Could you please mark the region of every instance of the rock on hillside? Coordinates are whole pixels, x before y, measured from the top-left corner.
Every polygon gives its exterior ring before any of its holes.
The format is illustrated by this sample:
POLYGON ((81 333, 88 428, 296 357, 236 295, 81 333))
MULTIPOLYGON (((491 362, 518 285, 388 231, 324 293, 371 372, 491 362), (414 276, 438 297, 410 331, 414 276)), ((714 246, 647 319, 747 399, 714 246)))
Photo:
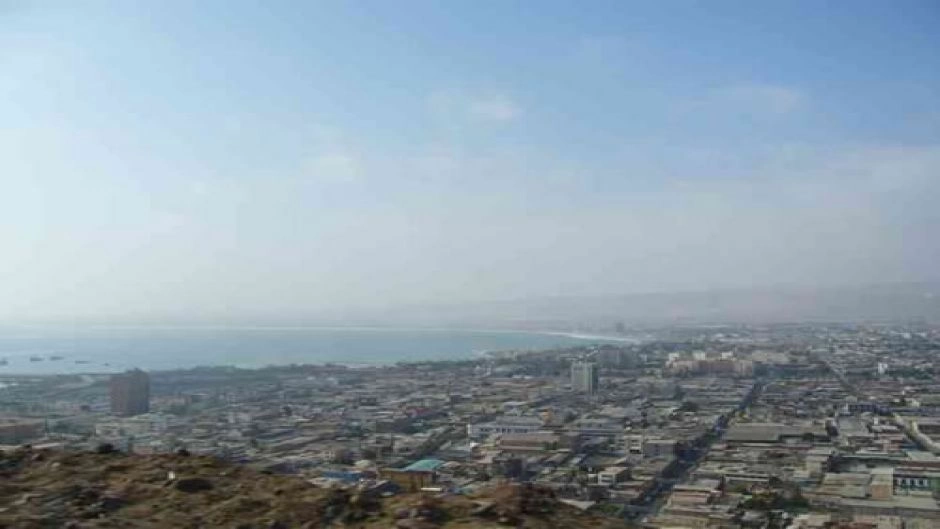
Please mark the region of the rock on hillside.
POLYGON ((252 529, 341 527, 417 529, 507 527, 585 529, 624 527, 621 522, 583 514, 557 501, 550 492, 533 486, 501 486, 472 497, 410 494, 378 499, 355 491, 318 488, 301 479, 289 476, 271 475, 209 457, 185 455, 138 456, 106 451, 102 453, 51 452, 23 448, 0 454, 0 529, 61 528, 227 528, 252 529))

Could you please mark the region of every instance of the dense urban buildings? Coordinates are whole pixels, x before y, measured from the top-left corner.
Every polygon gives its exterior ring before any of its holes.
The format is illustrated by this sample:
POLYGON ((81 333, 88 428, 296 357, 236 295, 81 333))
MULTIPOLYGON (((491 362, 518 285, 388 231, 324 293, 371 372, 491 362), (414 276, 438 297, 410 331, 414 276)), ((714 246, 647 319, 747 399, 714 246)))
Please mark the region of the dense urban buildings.
POLYGON ((185 450, 303 477, 318 485, 389 493, 426 490, 441 494, 465 494, 506 481, 534 484, 576 508, 629 521, 647 529, 782 529, 926 529, 940 527, 940 328, 924 325, 871 325, 694 326, 636 330, 642 340, 540 351, 504 351, 465 361, 404 363, 387 366, 349 367, 336 365, 275 367, 253 370, 225 367, 115 375, 7 378, 0 394, 0 443, 90 450, 105 443, 127 452, 157 454, 185 450), (150 411, 145 413, 147 388, 152 391, 150 411))
POLYGON ((111 376, 110 383, 110 409, 113 414, 123 416, 133 416, 147 413, 150 409, 150 380, 148 374, 138 369, 111 376))

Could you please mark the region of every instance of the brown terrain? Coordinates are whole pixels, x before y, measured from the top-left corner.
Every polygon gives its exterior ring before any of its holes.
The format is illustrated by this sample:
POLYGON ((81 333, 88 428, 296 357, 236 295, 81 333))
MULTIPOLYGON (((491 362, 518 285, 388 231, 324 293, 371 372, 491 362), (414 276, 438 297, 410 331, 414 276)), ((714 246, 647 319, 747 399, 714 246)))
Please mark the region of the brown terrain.
POLYGON ((26 447, 0 454, 0 528, 229 528, 233 529, 316 528, 330 527, 424 529, 451 528, 534 528, 596 529, 626 527, 622 522, 582 513, 556 500, 550 491, 526 485, 504 485, 470 496, 422 493, 375 497, 352 490, 319 488, 297 477, 269 474, 208 457, 183 454, 150 456, 130 455, 102 449, 102 453, 41 451, 26 447))

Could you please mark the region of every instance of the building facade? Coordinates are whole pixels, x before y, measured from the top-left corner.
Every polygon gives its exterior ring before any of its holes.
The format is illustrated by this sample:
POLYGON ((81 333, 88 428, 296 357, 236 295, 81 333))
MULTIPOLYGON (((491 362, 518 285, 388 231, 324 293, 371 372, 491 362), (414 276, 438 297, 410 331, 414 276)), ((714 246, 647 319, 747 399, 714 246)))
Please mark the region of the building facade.
POLYGON ((590 394, 596 394, 598 387, 598 369, 596 364, 592 362, 573 362, 571 366, 571 382, 572 390, 590 394))
POLYGON ((114 375, 110 378, 110 401, 112 414, 123 416, 132 416, 149 412, 150 390, 150 380, 148 374, 138 369, 114 375))

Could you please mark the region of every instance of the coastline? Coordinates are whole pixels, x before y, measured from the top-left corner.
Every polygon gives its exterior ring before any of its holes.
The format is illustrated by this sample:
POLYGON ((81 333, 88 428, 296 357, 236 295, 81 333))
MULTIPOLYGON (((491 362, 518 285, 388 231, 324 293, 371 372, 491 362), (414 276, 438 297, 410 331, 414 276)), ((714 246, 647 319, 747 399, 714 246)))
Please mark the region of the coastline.
POLYGON ((543 334, 562 336, 575 339, 589 341, 605 341, 629 343, 640 343, 643 341, 639 338, 628 336, 617 336, 593 334, 586 334, 574 332, 548 331, 543 334))
POLYGON ((0 357, 11 361, 0 368, 0 377, 44 376, 112 373, 135 367, 151 371, 171 371, 213 366, 251 369, 298 364, 316 365, 339 364, 361 367, 391 365, 401 362, 430 362, 477 359, 499 351, 533 351, 601 342, 608 343, 639 343, 635 337, 572 332, 560 330, 481 329, 441 327, 311 326, 303 327, 215 326, 155 326, 33 327, 47 331, 29 336, 0 336, 0 346, 7 345, 11 350, 0 352, 0 357), (32 356, 43 358, 34 363, 32 356), (116 331, 112 338, 107 331, 116 331), (13 341, 4 345, 4 339, 13 341))

